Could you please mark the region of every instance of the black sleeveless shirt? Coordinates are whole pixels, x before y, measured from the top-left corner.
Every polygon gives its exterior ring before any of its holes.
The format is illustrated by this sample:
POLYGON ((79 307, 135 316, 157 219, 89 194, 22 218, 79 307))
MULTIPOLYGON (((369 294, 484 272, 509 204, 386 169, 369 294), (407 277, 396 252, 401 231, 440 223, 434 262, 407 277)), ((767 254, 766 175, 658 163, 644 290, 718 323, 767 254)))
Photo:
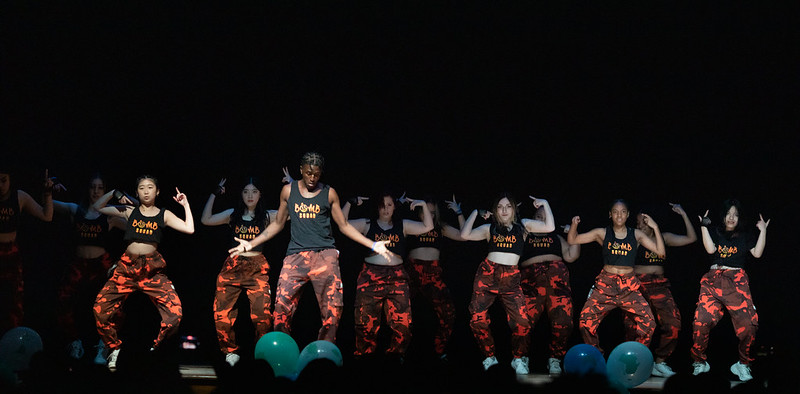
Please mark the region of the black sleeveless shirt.
POLYGON ((335 245, 330 222, 331 218, 329 198, 330 185, 323 185, 321 191, 315 196, 311 198, 306 198, 301 195, 298 186, 298 182, 293 182, 290 186, 290 194, 288 198, 287 205, 290 221, 291 237, 287 250, 287 255, 293 254, 303 251, 316 251, 335 248, 335 245))
POLYGON ((158 214, 152 217, 144 216, 140 211, 139 207, 135 207, 129 216, 124 237, 124 241, 151 243, 160 243, 163 236, 163 230, 165 226, 164 215, 165 209, 160 209, 158 214))
POLYGON ((505 227, 498 227, 494 223, 490 225, 490 229, 489 252, 501 252, 517 254, 521 256, 523 252, 525 241, 525 231, 521 224, 515 222, 510 230, 505 227))
POLYGON ((537 234, 529 233, 525 242, 524 252, 523 250, 522 260, 526 260, 536 256, 549 255, 554 255, 562 257, 562 246, 559 238, 555 231, 545 234, 537 234))
POLYGON ((375 220, 371 220, 369 228, 366 234, 367 238, 374 242, 379 241, 390 241, 386 243, 387 249, 396 254, 402 257, 405 257, 406 249, 406 242, 403 230, 403 221, 399 220, 394 224, 392 228, 385 230, 380 227, 375 220))
POLYGON ((626 266, 631 267, 635 266, 638 243, 635 237, 635 229, 626 226, 627 232, 626 237, 622 239, 616 239, 613 227, 606 227, 606 235, 603 242, 603 248, 602 253, 605 266, 606 265, 626 266))
MULTIPOLYGON (((231 230, 231 247, 236 247, 240 243, 232 238, 236 237, 248 241, 250 241, 255 238, 263 232, 269 221, 269 212, 265 211, 265 217, 246 220, 240 216, 236 218, 231 216, 229 225, 231 230)), ((263 251, 263 243, 252 248, 251 251, 261 252, 263 251)))
POLYGON ((19 227, 20 213, 21 211, 19 202, 18 191, 14 189, 9 191, 9 197, 4 201, 0 201, 0 233, 14 233, 19 227))
POLYGON ((83 207, 79 206, 73 218, 73 234, 76 244, 80 246, 95 246, 106 247, 107 236, 110 230, 110 226, 108 220, 108 216, 100 213, 97 218, 89 219, 85 217, 88 211, 83 207))

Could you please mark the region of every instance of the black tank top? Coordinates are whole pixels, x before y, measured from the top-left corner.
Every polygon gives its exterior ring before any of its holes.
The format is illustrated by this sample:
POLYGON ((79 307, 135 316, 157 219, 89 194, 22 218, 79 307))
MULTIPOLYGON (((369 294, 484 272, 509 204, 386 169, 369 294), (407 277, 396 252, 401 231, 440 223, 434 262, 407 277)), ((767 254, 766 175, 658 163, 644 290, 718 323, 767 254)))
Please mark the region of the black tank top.
POLYGON ((398 220, 391 229, 384 230, 379 226, 375 220, 371 220, 369 228, 365 236, 372 241, 390 241, 386 243, 387 249, 396 254, 402 257, 405 257, 406 247, 406 242, 403 230, 403 220, 398 220))
POLYGON ((636 265, 649 265, 664 266, 665 259, 658 256, 657 253, 653 252, 646 248, 639 248, 637 254, 636 261, 636 265))
MULTIPOLYGON (((231 241, 231 246, 235 247, 239 245, 238 241, 234 241, 233 237, 249 241, 255 238, 263 232, 267 225, 269 220, 269 213, 265 211, 266 218, 245 220, 240 215, 238 218, 230 217, 231 241)), ((253 247, 252 251, 262 252, 264 243, 253 247)))
POLYGON ((96 218, 92 219, 86 219, 87 210, 79 206, 74 216, 73 223, 73 233, 75 241, 78 246, 94 246, 105 247, 110 226, 108 220, 108 216, 101 214, 96 218))
POLYGON ((501 252, 517 254, 521 256, 523 252, 525 241, 525 232, 523 227, 519 223, 514 223, 510 231, 505 227, 500 228, 494 224, 491 224, 490 229, 489 252, 501 252))
POLYGON ((407 244, 408 250, 412 250, 418 248, 425 247, 429 247, 437 249, 441 249, 442 237, 442 231, 438 228, 434 228, 434 229, 424 234, 414 236, 410 234, 407 238, 407 244))
POLYGON ((335 246, 330 220, 329 185, 322 185, 322 190, 315 196, 311 198, 306 198, 301 195, 298 186, 298 182, 293 182, 290 187, 290 193, 287 206, 290 219, 291 238, 287 250, 287 255, 293 254, 303 251, 316 251, 334 248, 335 246))
POLYGON ((151 217, 144 216, 140 211, 139 207, 135 207, 130 214, 126 228, 124 240, 132 242, 160 243, 163 235, 163 230, 165 226, 164 219, 164 209, 160 209, 158 215, 151 217))
POLYGON ((562 257, 562 247, 561 242, 558 236, 555 232, 544 234, 535 234, 529 233, 526 239, 522 259, 525 260, 538 256, 547 255, 554 255, 562 257))
POLYGON ((636 241, 634 229, 626 226, 627 232, 625 239, 616 239, 613 227, 606 227, 606 235, 603 244, 603 249, 602 253, 605 266, 606 265, 626 266, 633 267, 636 261, 636 254, 638 246, 638 242, 636 241))
POLYGON ((16 232, 19 226, 20 212, 20 207, 18 195, 18 191, 14 189, 9 191, 9 197, 4 201, 0 201, 0 233, 11 233, 16 232))

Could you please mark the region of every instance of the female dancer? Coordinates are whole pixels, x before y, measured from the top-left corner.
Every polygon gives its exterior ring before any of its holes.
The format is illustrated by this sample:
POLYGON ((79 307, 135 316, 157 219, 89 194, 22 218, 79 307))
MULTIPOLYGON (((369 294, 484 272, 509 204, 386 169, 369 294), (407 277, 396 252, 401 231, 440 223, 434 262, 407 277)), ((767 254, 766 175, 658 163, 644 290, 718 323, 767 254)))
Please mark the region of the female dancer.
MULTIPOLYGON (((269 282, 269 264, 262 252, 263 245, 259 245, 250 250, 227 257, 217 278, 214 306, 214 319, 220 348, 225 357, 225 361, 233 367, 241 358, 236 352, 239 348, 236 342, 233 327, 239 312, 234 306, 241 292, 245 290, 250 306, 250 317, 255 326, 255 341, 272 329, 271 300, 271 292, 269 282)), ((231 230, 231 242, 233 247, 238 244, 234 238, 249 240, 258 236, 275 217, 277 210, 265 210, 261 198, 261 186, 257 180, 251 177, 246 181, 241 193, 241 200, 236 208, 230 208, 215 214, 211 213, 217 197, 225 193, 225 179, 221 180, 214 192, 210 195, 202 213, 201 223, 207 226, 228 225, 231 230)))
MULTIPOLYGON (((641 284, 640 290, 643 296, 650 306, 661 332, 659 341, 654 350, 654 363, 651 374, 660 377, 669 377, 676 374, 665 361, 675 349, 681 327, 681 319, 679 310, 671 292, 669 280, 664 276, 664 267, 665 259, 645 249, 640 248, 637 253, 634 271, 641 284)), ((697 241, 697 235, 686 213, 680 205, 670 203, 672 211, 680 215, 683 219, 686 234, 682 235, 666 232, 661 233, 666 246, 674 247, 687 245, 697 241)), ((652 239, 655 232, 645 222, 644 215, 640 212, 637 216, 637 228, 652 239)), ((623 319, 626 327, 626 333, 629 338, 635 338, 635 323, 632 315, 625 315, 623 319)))
POLYGON ((112 275, 97 296, 94 307, 94 312, 100 337, 110 351, 107 367, 114 370, 122 341, 118 338, 116 328, 111 318, 128 296, 136 291, 141 291, 150 297, 157 306, 161 319, 161 327, 151 349, 155 350, 168 337, 177 332, 182 315, 181 301, 170 280, 163 271, 166 264, 158 249, 165 226, 187 234, 194 233, 194 223, 187 197, 176 188, 176 195, 172 198, 184 208, 185 220, 181 219, 170 211, 156 206, 156 198, 160 192, 156 178, 145 174, 137 180, 137 197, 140 202, 138 206, 112 207, 107 205, 115 191, 108 192, 94 204, 94 208, 101 213, 111 216, 120 217, 127 219, 124 239, 129 242, 112 275))
POLYGON ((62 185, 54 185, 53 179, 48 176, 47 170, 45 171, 44 188, 41 205, 25 191, 11 188, 11 175, 8 170, 0 168, 0 301, 0 333, 4 333, 8 330, 19 326, 23 320, 23 311, 24 289, 22 260, 17 243, 17 233, 20 226, 20 217, 23 212, 41 221, 48 222, 52 220, 53 212, 52 194, 54 189, 62 185))
POLYGON ((641 245, 663 258, 665 251, 664 241, 656 223, 649 215, 643 214, 644 223, 654 230, 655 241, 640 230, 629 227, 625 224, 629 217, 629 208, 624 200, 617 200, 612 203, 609 214, 612 224, 607 227, 595 228, 587 232, 579 234, 577 230, 580 220, 579 216, 574 216, 567 236, 568 243, 572 245, 595 242, 601 245, 604 267, 598 275, 580 314, 579 320, 580 330, 585 343, 594 346, 601 351, 597 331, 602 319, 615 308, 619 308, 632 315, 636 326, 636 341, 649 346, 655 327, 655 323, 649 306, 640 291, 640 282, 633 272, 637 248, 641 245))
MULTIPOLYGON (((389 193, 383 193, 378 196, 377 215, 376 219, 349 219, 347 223, 373 242, 384 242, 390 253, 389 257, 373 252, 367 256, 357 280, 355 304, 355 348, 354 355, 358 358, 373 355, 376 350, 381 314, 385 313, 386 322, 392 333, 386 355, 401 362, 410 344, 412 320, 408 276, 403 266, 406 250, 406 236, 423 234, 432 230, 434 226, 430 210, 423 200, 413 200, 410 205, 411 209, 422 207, 422 222, 395 218, 396 207, 394 197, 389 193)), ((346 219, 349 213, 349 201, 342 210, 346 219)))
MULTIPOLYGON (((561 363, 567 351, 566 346, 573 329, 573 307, 569 271, 565 263, 573 263, 580 256, 580 245, 569 245, 562 236, 553 231, 549 233, 530 233, 527 237, 520 265, 521 286, 527 302, 526 306, 530 323, 532 327, 546 310, 551 328, 550 356, 547 364, 549 373, 556 375, 561 373, 561 363)), ((543 207, 539 207, 536 211, 534 218, 541 221, 545 221, 545 212, 543 207)))
MULTIPOLYGON (((75 312, 84 310, 90 313, 94 299, 108 278, 113 262, 107 249, 110 229, 125 230, 125 219, 106 215, 94 209, 94 203, 106 193, 104 178, 95 173, 90 179, 86 196, 80 203, 53 201, 55 212, 68 215, 71 222, 72 236, 75 246, 73 258, 66 268, 58 293, 58 315, 57 319, 60 328, 64 330, 67 340, 71 340, 68 346, 69 354, 72 358, 81 359, 84 353, 84 346, 81 337, 85 339, 89 335, 80 335, 75 320, 75 312), (88 295, 92 299, 85 307, 80 304, 88 295)), ((105 347, 100 339, 94 363, 106 364, 105 347)), ((89 321, 94 327, 94 317, 89 321)), ((132 202, 123 196, 124 202, 132 202)))
POLYGON ((483 365, 486 370, 498 363, 495 354, 494 341, 490 328, 489 308, 498 297, 502 301, 512 333, 511 341, 513 358, 511 364, 517 374, 529 374, 529 369, 525 358, 528 352, 528 336, 530 329, 525 303, 525 298, 520 285, 521 276, 518 267, 527 233, 549 233, 555 229, 552 213, 549 204, 546 200, 531 197, 535 208, 543 207, 545 213, 544 220, 528 219, 518 220, 516 201, 508 194, 501 194, 492 205, 493 222, 472 228, 479 211, 474 210, 466 220, 461 231, 462 238, 475 241, 484 240, 489 243, 489 252, 478 268, 473 283, 473 294, 468 308, 471 314, 470 327, 484 357, 483 365))
POLYGON ((760 258, 764 251, 766 240, 766 232, 769 222, 760 215, 756 227, 759 231, 757 238, 744 229, 741 213, 741 206, 738 200, 730 199, 724 202, 720 225, 713 227, 707 211, 701 219, 701 230, 703 245, 706 251, 713 258, 711 268, 701 279, 699 296, 693 322, 693 345, 691 349, 691 356, 693 360, 693 373, 697 375, 710 370, 706 354, 710 331, 721 320, 725 307, 729 314, 739 341, 738 350, 739 360, 730 367, 731 372, 738 376, 741 381, 747 381, 752 379, 750 368, 751 359, 750 352, 758 326, 758 317, 749 286, 749 279, 744 267, 748 253, 756 258, 760 258))

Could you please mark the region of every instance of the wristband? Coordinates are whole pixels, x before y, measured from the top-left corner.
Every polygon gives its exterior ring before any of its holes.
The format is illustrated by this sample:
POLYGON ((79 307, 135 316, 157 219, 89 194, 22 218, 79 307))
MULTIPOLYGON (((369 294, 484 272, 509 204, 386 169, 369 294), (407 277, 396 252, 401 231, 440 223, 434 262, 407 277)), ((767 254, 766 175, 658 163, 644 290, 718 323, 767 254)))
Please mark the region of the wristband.
POLYGON ((460 211, 456 211, 455 213, 458 217, 458 215, 462 215, 463 214, 462 211, 458 210, 460 211))
POLYGON ((707 227, 711 224, 711 222, 710 218, 706 217, 704 217, 701 219, 700 226, 707 227))
POLYGON ((378 245, 378 242, 376 241, 372 243, 371 250, 374 251, 375 251, 375 247, 377 243, 378 245))
POLYGON ((116 200, 120 200, 124 195, 124 192, 120 191, 115 189, 114 193, 113 195, 116 200))
POLYGON ((212 194, 218 197, 219 196, 222 194, 222 188, 221 186, 217 186, 217 187, 213 192, 212 194))

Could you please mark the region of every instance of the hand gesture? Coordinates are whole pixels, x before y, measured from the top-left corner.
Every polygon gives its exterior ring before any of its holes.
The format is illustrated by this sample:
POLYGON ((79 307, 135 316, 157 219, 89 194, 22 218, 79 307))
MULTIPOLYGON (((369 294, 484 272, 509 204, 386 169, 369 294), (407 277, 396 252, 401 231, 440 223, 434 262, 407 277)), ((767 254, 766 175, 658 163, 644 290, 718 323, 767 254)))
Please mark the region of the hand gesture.
POLYGON ((412 210, 413 210, 418 207, 420 207, 426 204, 427 203, 423 200, 408 200, 411 201, 409 208, 412 210))
POLYGON ((581 221, 580 216, 574 216, 571 221, 571 226, 576 227, 580 222, 581 221))
POLYGON ((183 206, 186 207, 188 206, 188 202, 187 198, 185 194, 180 192, 176 186, 176 193, 177 193, 173 198, 174 200, 183 206))
POLYGON ((239 254, 253 249, 252 245, 250 242, 234 236, 234 240, 239 242, 238 245, 228 250, 230 257, 233 257, 239 254))
POLYGON ((122 197, 120 197, 118 201, 120 204, 127 205, 134 205, 134 202, 127 196, 128 195, 123 193, 122 197))
POLYGON ((479 210, 477 214, 485 220, 487 220, 492 217, 492 213, 491 211, 483 210, 479 210))
POLYGON ((538 209, 541 206, 546 203, 547 203, 547 201, 543 199, 539 199, 533 196, 529 195, 529 199, 530 198, 533 200, 532 203, 534 207, 538 209))
POLYGON ((217 196, 224 194, 226 189, 225 189, 224 185, 226 182, 226 178, 222 178, 219 183, 213 194, 217 196))
POLYGON ((571 226, 569 225, 571 224, 566 224, 568 225, 563 225, 559 226, 562 228, 563 233, 568 233, 571 226))
POLYGON ((66 187, 64 187, 61 183, 57 183, 57 177, 49 177, 49 170, 46 168, 45 173, 44 187, 45 193, 51 193, 54 191, 66 191, 66 187))
POLYGON ((289 168, 285 166, 282 168, 283 174, 284 172, 284 177, 282 178, 282 182, 288 184, 289 184, 293 183, 294 179, 290 176, 288 169, 289 168))
POLYGON ((642 215, 644 223, 648 226, 654 229, 656 229, 659 227, 658 226, 651 216, 648 215, 643 213, 642 215))
POLYGON ((360 206, 365 202, 363 201, 369 200, 369 197, 357 196, 355 197, 353 197, 348 200, 351 204, 351 205, 360 206))
POLYGON ((759 220, 756 224, 756 226, 761 232, 765 231, 771 219, 764 221, 763 217, 760 213, 759 215, 759 220))
POLYGON ((686 216, 686 212, 685 212, 680 204, 669 203, 669 204, 671 207, 672 211, 682 216, 686 216))
POLYGON ((706 210, 705 214, 702 216, 698 216, 698 217, 700 221, 700 225, 703 227, 707 227, 711 224, 711 220, 708 217, 709 210, 706 210))
POLYGON ((398 202, 402 204, 405 203, 410 203, 414 201, 413 199, 406 197, 406 193, 404 192, 397 200, 398 202))
POLYGON ((377 241, 373 244, 372 249, 373 251, 381 255, 389 261, 391 261, 392 256, 390 251, 387 249, 386 244, 390 241, 377 241))
POLYGON ((457 203, 454 193, 452 199, 453 200, 445 200, 446 205, 447 203, 448 209, 449 209, 453 210, 456 214, 460 214, 462 213, 461 204, 457 203))

